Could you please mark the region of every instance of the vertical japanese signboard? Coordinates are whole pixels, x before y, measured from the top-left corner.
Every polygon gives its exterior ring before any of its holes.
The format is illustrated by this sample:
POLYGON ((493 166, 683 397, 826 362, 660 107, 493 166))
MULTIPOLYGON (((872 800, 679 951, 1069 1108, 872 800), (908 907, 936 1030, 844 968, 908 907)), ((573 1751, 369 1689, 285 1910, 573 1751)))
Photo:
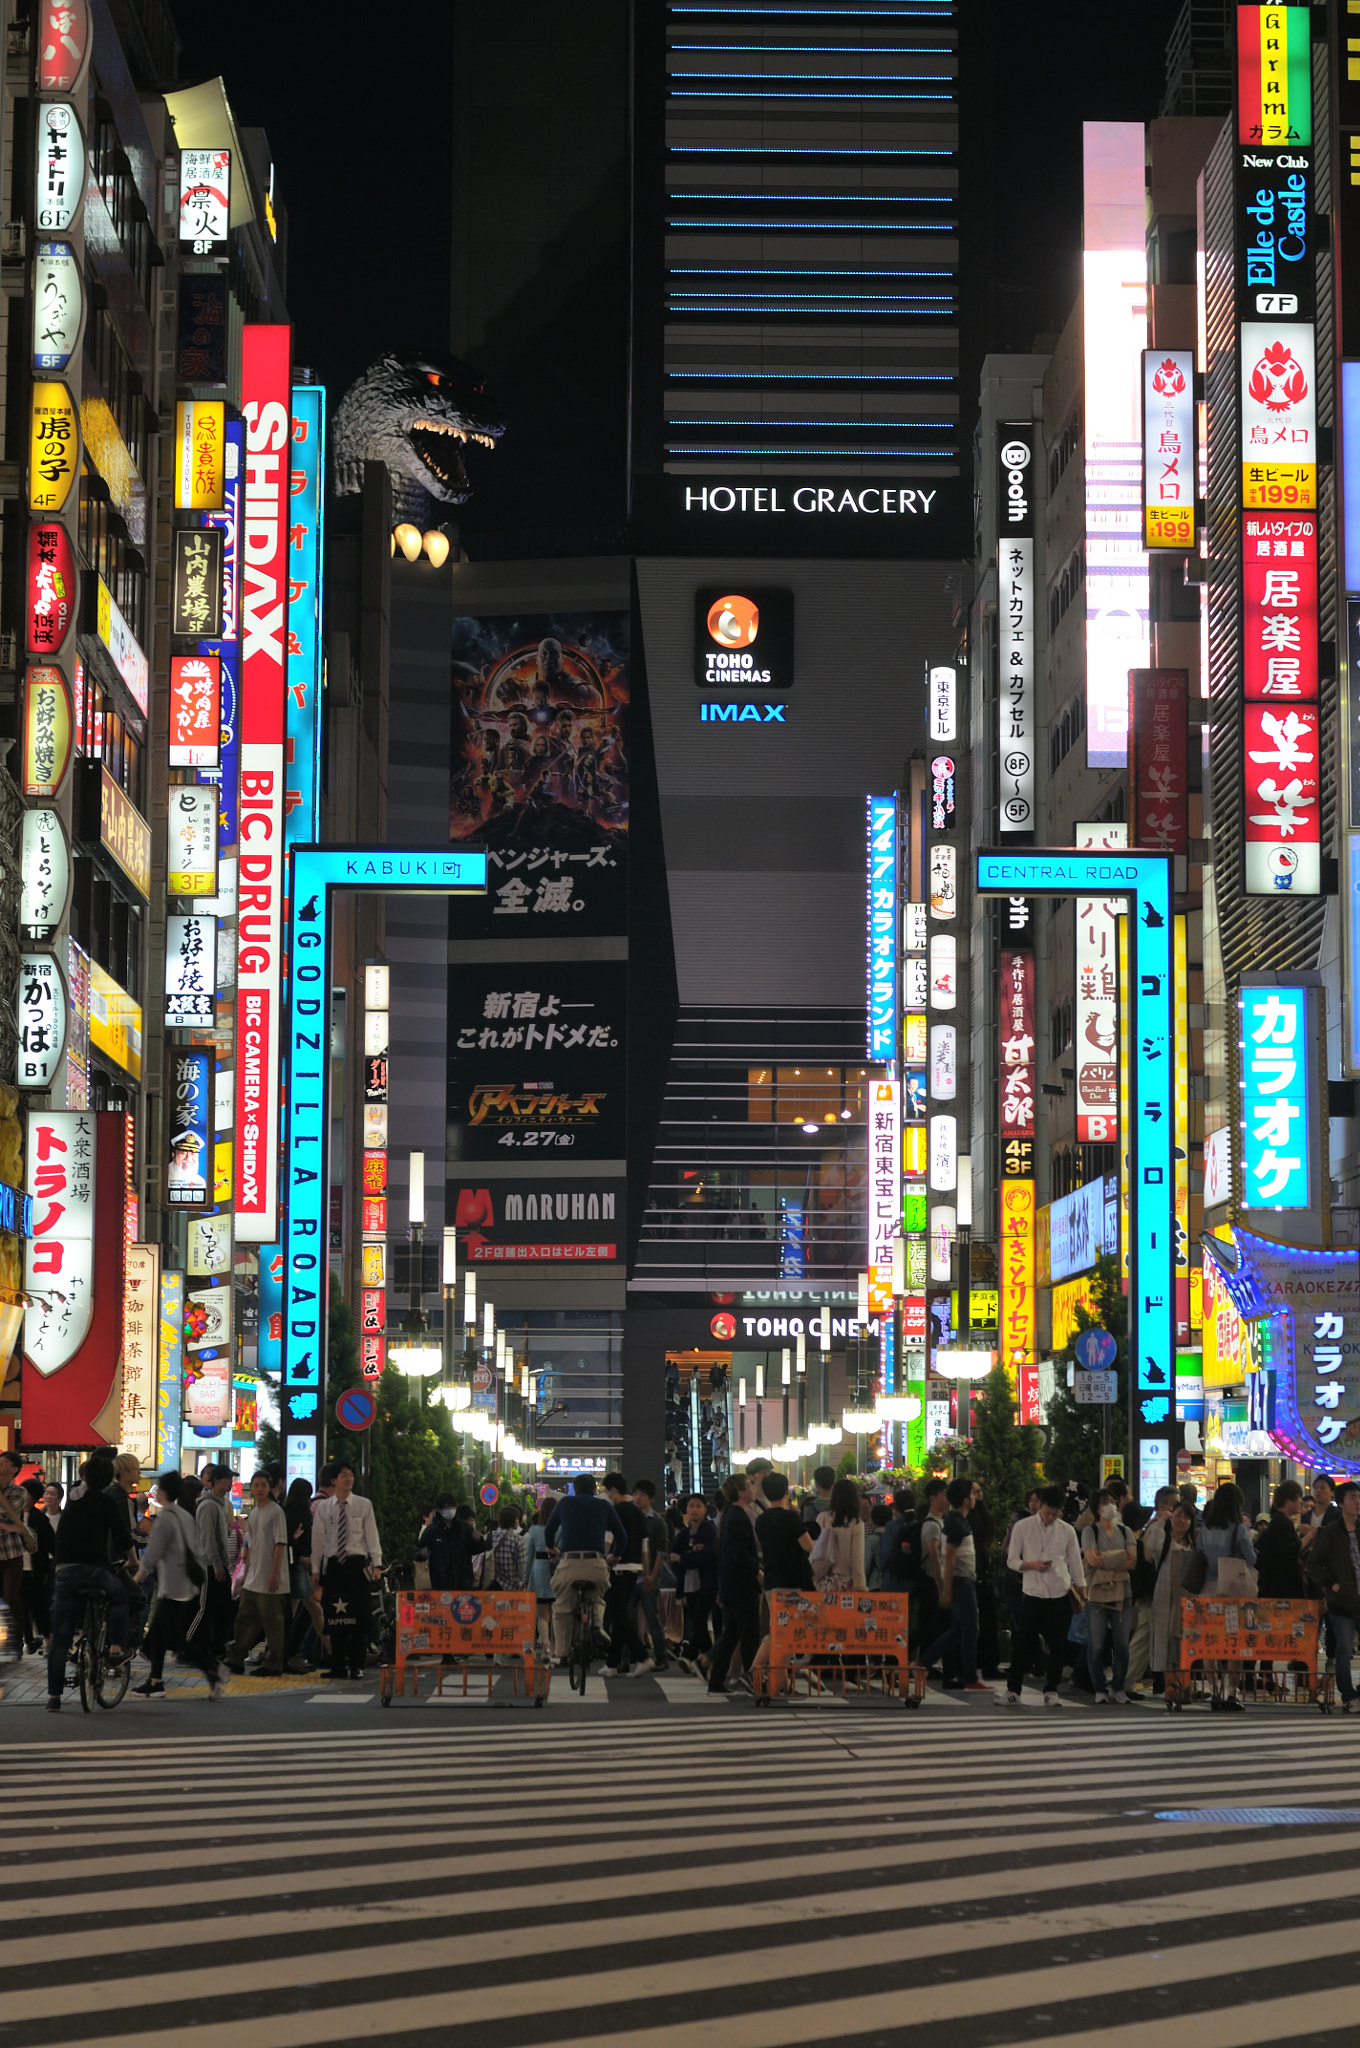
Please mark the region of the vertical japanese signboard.
POLYGON ((884 1285, 891 1297, 894 1240, 901 1228, 899 1091, 896 1081, 873 1079, 870 1084, 869 1125, 869 1181, 867 1261, 871 1284, 881 1292, 884 1285))
POLYGON ((1321 1179, 1317 1002, 1321 992, 1303 985, 1248 985, 1242 988, 1238 996, 1241 1159, 1241 1210, 1254 1216, 1253 1225, 1269 1228, 1266 1213, 1307 1212, 1322 1200, 1319 1185, 1321 1179))
POLYGON ((998 426, 998 526, 997 549, 999 677, 998 692, 999 828, 1002 834, 1032 833, 1034 821, 1036 728, 1035 694, 1036 604, 1034 560, 1036 456, 1037 433, 1031 422, 1010 422, 998 426))
MULTIPOLYGON (((1077 1140, 1081 1143, 1115 1143, 1118 1137, 1118 963, 1117 920, 1123 909, 1123 899, 1078 897, 1076 904, 1076 1001, 1073 1027, 1077 1140)), ((1074 836, 1078 849, 1121 850, 1128 845, 1128 826, 1122 822, 1078 823, 1074 836)))
POLYGON ((1144 132, 1142 123, 1087 122, 1083 129, 1084 203, 1083 307, 1085 412, 1087 757, 1089 767, 1125 767, 1129 668, 1147 665, 1150 645, 1148 572, 1142 503, 1143 453, 1142 414, 1143 353, 1147 342, 1144 132))
POLYGON ((295 386, 292 395, 288 526, 287 757, 285 784, 285 845, 316 842, 319 837, 320 747, 322 518, 325 435, 325 391, 321 386, 295 386))
POLYGON ((1001 1168, 1003 1179, 1031 1179, 1034 1169, 1036 1075, 1034 1019, 1034 953, 1008 950, 1001 953, 1000 1054, 1000 1106, 1001 1168))
POLYGON ((1317 516, 1310 513, 1245 512, 1242 521, 1244 797, 1244 880, 1247 894, 1317 895, 1321 885, 1317 516))
POLYGON ((96 1120, 91 1114, 33 1110, 29 1119, 25 1191, 33 1198, 33 1234, 26 1244, 24 1354, 26 1365, 45 1378, 67 1365, 79 1349, 91 1324, 94 1288, 96 1120))
POLYGON ((151 1463, 156 1447, 157 1398, 157 1367, 160 1315, 160 1246, 146 1243, 131 1243, 126 1250, 123 1301, 123 1361, 120 1448, 135 1455, 144 1467, 151 1463))
POLYGON ((1179 855, 1188 855, 1189 821, 1188 794, 1188 671, 1181 669, 1130 670, 1130 755, 1129 778, 1132 845, 1179 855))
POLYGON ((281 926, 284 879, 283 805, 286 725, 290 407, 290 329, 251 324, 242 331, 242 409, 246 430, 241 617, 238 928, 236 1013, 235 1212, 237 1240, 267 1245, 277 1237, 278 1197, 281 926))
POLYGON ((894 1059, 898 995, 897 954, 898 842, 896 795, 866 799, 866 849, 867 1055, 872 1061, 888 1063, 894 1059))
POLYGON ((1189 552, 1194 547, 1196 494, 1194 356, 1191 350, 1148 351, 1143 354, 1143 533, 1145 547, 1189 552))

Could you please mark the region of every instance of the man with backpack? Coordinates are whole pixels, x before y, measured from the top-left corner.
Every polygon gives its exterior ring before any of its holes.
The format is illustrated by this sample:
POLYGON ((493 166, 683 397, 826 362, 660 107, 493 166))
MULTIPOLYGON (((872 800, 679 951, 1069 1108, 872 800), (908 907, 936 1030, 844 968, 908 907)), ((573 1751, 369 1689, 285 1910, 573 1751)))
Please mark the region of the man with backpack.
POLYGON ((1140 1529, 1135 1519, 1138 1509, 1125 1509, 1125 1521, 1136 1537, 1137 1551, 1130 1582, 1133 1601, 1132 1631, 1128 1661, 1126 1692, 1131 1700, 1146 1696, 1134 1690, 1149 1671, 1151 1650, 1151 1607, 1163 1545, 1168 1540, 1169 1518, 1177 1498, 1175 1489, 1168 1486, 1157 1489, 1151 1514, 1140 1529))
POLYGON ((880 1587, 882 1591, 904 1592, 909 1596, 908 1623, 912 1657, 920 1661, 934 1638, 938 1619, 938 1581, 946 1484, 942 1479, 928 1479, 924 1485, 921 1505, 914 1515, 906 1509, 905 1496, 895 1496, 894 1506, 898 1511, 882 1536, 880 1550, 880 1587))

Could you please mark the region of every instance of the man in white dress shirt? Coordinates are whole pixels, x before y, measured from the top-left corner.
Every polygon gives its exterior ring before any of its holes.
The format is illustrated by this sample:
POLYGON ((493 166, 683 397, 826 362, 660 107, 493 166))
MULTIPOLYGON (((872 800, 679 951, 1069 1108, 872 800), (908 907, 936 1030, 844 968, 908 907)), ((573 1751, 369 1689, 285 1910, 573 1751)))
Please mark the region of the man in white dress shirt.
POLYGON ((325 1675, 334 1678, 362 1678, 369 1641, 371 1609, 370 1585, 382 1562, 381 1545, 371 1502, 353 1492, 355 1476, 352 1466, 341 1459, 322 1468, 320 1483, 334 1486, 330 1496, 321 1500, 313 1516, 311 1567, 314 1592, 320 1597, 331 1647, 331 1664, 325 1675))
POLYGON ((997 1696, 1000 1704, 1020 1706, 1024 1677, 1042 1640, 1048 1652, 1043 1697, 1045 1707, 1060 1707, 1059 1685, 1066 1656, 1067 1637, 1073 1611, 1071 1596, 1073 1589, 1083 1589, 1086 1581, 1076 1530, 1063 1519, 1064 1492, 1055 1486, 1042 1489, 1037 1514, 1016 1522, 1008 1547, 1007 1566, 1020 1573, 1022 1584, 1019 1621, 1006 1694, 997 1696))

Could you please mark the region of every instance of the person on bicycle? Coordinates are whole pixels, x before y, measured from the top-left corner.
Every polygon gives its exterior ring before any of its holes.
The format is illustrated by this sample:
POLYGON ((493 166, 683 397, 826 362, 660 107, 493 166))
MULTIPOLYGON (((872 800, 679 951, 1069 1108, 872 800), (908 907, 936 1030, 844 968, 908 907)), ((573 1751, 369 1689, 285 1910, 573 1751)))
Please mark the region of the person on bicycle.
POLYGON ((583 1580, 595 1588, 594 1611, 596 1633, 601 1633, 610 1578, 606 1558, 606 1535, 612 1538, 616 1556, 625 1554, 629 1537, 611 1501, 596 1497, 596 1482, 592 1475, 579 1475, 572 1480, 573 1493, 560 1499, 545 1529, 546 1544, 560 1554, 552 1577, 554 1646, 559 1668, 565 1667, 571 1639, 576 1601, 569 1596, 572 1587, 583 1580))
POLYGON ((129 1607, 125 1580, 106 1562, 111 1555, 127 1562, 130 1540, 125 1520, 106 1493, 115 1478, 112 1458, 96 1452, 80 1468, 86 1489, 77 1497, 69 1499, 57 1526, 54 1554, 52 1628, 48 1658, 48 1712, 61 1709, 67 1659, 87 1595, 102 1592, 109 1602, 109 1662, 120 1663, 127 1654, 129 1607))

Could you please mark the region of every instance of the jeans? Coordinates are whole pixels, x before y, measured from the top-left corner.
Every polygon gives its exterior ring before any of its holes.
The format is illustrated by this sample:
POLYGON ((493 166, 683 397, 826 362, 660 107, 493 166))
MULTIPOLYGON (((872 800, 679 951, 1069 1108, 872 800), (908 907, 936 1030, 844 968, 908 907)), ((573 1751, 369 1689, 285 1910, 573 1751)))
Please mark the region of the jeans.
POLYGON ((107 1641, 110 1646, 128 1647, 128 1602, 124 1584, 119 1575, 100 1565, 59 1566, 54 1575, 51 1645, 48 1656, 48 1696, 60 1697, 64 1689, 67 1657, 88 1593, 98 1590, 107 1594, 109 1609, 107 1641))
POLYGON ((635 1634, 650 1646, 650 1654, 656 1666, 663 1666, 668 1658, 666 1640, 660 1619, 657 1587, 647 1589, 639 1579, 635 1596, 635 1602, 630 1618, 635 1634))
POLYGON ((977 1652, 979 1621, 977 1589, 974 1581, 956 1576, 952 1583, 950 1607, 939 1609, 946 1626, 923 1657, 929 1671, 950 1652, 956 1661, 959 1680, 965 1685, 977 1682, 977 1652))
POLYGON ((1041 1641, 1046 1645, 1048 1655, 1044 1686, 1045 1693, 1057 1693, 1067 1656, 1067 1637, 1072 1611, 1068 1595, 1064 1593, 1053 1597, 1022 1594, 1020 1601, 1020 1617, 1015 1639, 1012 1664, 1008 1679, 1008 1690, 1017 1697, 1022 1693, 1024 1678, 1041 1641))
POLYGON ((1112 1640, 1113 1689, 1117 1694, 1125 1690, 1128 1670, 1132 1612, 1129 1605, 1116 1609, 1091 1601, 1087 1606, 1088 1628, 1087 1661, 1094 1691, 1099 1696, 1105 1695, 1106 1687, 1103 1665, 1103 1652, 1108 1632, 1112 1640))
POLYGON ((1335 1676, 1337 1689, 1344 1702, 1357 1696, 1352 1673, 1352 1660, 1355 1644, 1357 1625, 1353 1617, 1334 1611, 1330 1616, 1335 1642, 1335 1676))

